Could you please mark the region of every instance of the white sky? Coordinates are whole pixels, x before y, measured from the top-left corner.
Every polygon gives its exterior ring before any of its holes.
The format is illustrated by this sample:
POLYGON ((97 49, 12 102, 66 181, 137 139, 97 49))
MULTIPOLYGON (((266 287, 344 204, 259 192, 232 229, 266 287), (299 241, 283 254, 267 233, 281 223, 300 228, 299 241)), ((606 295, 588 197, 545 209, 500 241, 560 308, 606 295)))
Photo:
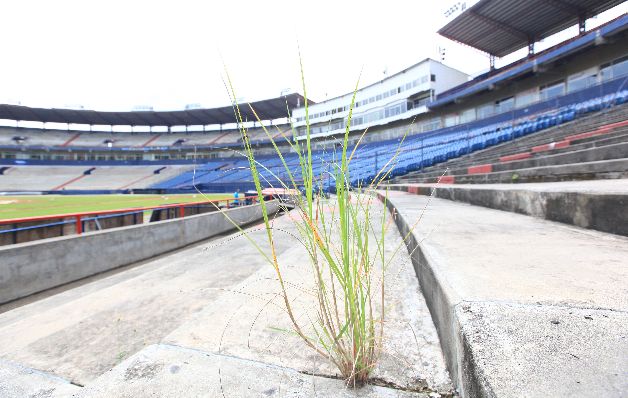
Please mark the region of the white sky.
MULTIPOLYGON (((45 107, 73 107, 81 105, 88 109, 111 110, 130 110, 137 105, 154 106, 156 110, 179 109, 192 102, 207 107, 228 105, 229 101, 222 79, 224 61, 233 79, 238 97, 250 101, 275 97, 286 87, 301 92, 297 41, 303 57, 308 96, 316 102, 352 91, 362 68, 361 86, 383 79, 385 70, 392 74, 428 57, 439 59, 438 47, 446 47, 446 64, 473 75, 488 68, 488 58, 479 51, 450 42, 434 33, 447 22, 442 12, 456 0, 436 1, 417 0, 411 1, 330 1, 240 0, 234 1, 88 0, 0 1, 2 52, 0 63, 0 102, 45 107)), ((587 23, 592 27, 628 11, 628 2, 587 23)), ((540 50, 575 33, 576 28, 536 47, 540 50)), ((512 61, 512 57, 501 61, 497 65, 512 61)))

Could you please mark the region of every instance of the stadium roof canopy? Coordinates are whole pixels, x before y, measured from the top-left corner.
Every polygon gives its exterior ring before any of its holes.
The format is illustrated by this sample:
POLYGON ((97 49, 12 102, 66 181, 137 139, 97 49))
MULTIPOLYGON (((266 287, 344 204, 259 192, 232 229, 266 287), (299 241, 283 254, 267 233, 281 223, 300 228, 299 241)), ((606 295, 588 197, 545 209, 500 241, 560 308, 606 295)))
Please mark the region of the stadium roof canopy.
MULTIPOLYGON (((17 105, 0 104, 0 119, 23 121, 50 122, 76 124, 99 125, 151 126, 181 126, 236 123, 234 108, 230 106, 207 109, 195 109, 176 111, 141 111, 117 112, 85 110, 37 108, 17 105)), ((271 120, 287 117, 287 109, 291 110, 304 104, 304 97, 296 92, 281 97, 265 100, 250 103, 261 120, 271 120)), ((245 121, 257 121, 256 117, 248 105, 240 104, 240 111, 245 121)))
POLYGON ((481 0, 474 5, 467 9, 437 32, 443 36, 450 39, 470 46, 495 56, 502 57, 542 39, 554 34, 622 3, 624 0, 481 0))
POLYGON ((524 58, 502 68, 490 71, 462 84, 443 92, 439 93, 436 99, 426 105, 432 110, 453 103, 460 103, 466 98, 489 91, 495 90, 516 80, 529 77, 558 62, 566 62, 573 57, 578 56, 589 49, 602 44, 607 40, 625 40, 628 29, 628 15, 625 14, 584 34, 558 44, 533 56, 524 58))

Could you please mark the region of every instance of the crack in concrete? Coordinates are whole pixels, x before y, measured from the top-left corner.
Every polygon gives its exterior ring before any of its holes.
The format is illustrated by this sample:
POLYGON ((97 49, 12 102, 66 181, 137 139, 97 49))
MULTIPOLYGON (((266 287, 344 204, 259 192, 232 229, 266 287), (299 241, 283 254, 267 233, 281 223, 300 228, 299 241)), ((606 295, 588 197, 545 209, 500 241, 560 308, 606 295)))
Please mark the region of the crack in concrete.
MULTIPOLYGON (((446 398, 452 398, 457 396, 452 393, 448 392, 441 392, 427 387, 417 388, 413 388, 401 386, 392 382, 386 380, 382 378, 369 378, 367 384, 396 390, 406 392, 411 392, 433 394, 437 394, 441 397, 446 398)), ((336 375, 331 375, 320 373, 306 371, 300 370, 295 370, 299 373, 311 376, 344 381, 343 378, 336 375)))
MULTIPOLYGON (((157 345, 171 349, 195 352, 208 356, 215 356, 238 360, 256 364, 281 370, 290 371, 301 374, 311 376, 344 381, 344 379, 336 375, 331 375, 322 373, 312 372, 277 365, 255 360, 244 358, 237 356, 221 353, 214 353, 208 352, 194 348, 185 347, 169 343, 159 343, 157 345)), ((454 398, 458 396, 451 392, 441 392, 427 387, 417 388, 411 388, 400 386, 394 383, 385 380, 381 378, 370 378, 368 384, 380 387, 388 388, 400 391, 433 394, 437 394, 443 398, 454 398)))
POLYGON ((465 304, 475 303, 484 304, 482 303, 491 304, 497 304, 521 307, 522 308, 530 308, 547 307, 567 310, 572 309, 581 310, 602 311, 606 311, 616 313, 628 313, 628 311, 620 309, 608 308, 596 306, 589 306, 578 304, 570 305, 566 304, 541 302, 541 301, 532 304, 515 301, 503 300, 470 300, 462 300, 454 305, 455 308, 465 304))

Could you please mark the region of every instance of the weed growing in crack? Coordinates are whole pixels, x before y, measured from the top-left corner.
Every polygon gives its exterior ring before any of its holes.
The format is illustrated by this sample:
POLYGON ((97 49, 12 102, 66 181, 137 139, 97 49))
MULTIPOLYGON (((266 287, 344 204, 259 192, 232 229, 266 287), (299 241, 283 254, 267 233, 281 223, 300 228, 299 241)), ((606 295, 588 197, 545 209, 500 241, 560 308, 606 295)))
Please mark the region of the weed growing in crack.
MULTIPOLYGON (((273 267, 279 287, 279 294, 292 328, 289 332, 298 335, 305 345, 334 365, 349 386, 356 387, 366 382, 380 355, 384 335, 385 315, 385 281, 386 269, 392 259, 384 250, 386 229, 390 224, 386 210, 378 213, 372 211, 372 203, 378 200, 374 193, 381 183, 388 178, 405 137, 402 138, 395 154, 367 185, 352 187, 349 167, 366 131, 352 148, 348 142, 358 83, 352 97, 338 162, 317 166, 310 133, 309 109, 302 62, 301 76, 304 99, 306 136, 301 142, 293 142, 282 134, 271 134, 253 108, 251 110, 274 148, 284 170, 280 179, 255 159, 254 151, 229 74, 226 72, 225 84, 232 101, 244 148, 263 215, 268 251, 247 236, 246 231, 241 230, 263 259, 273 267), (296 225, 299 243, 303 246, 312 269, 316 307, 315 314, 303 320, 294 307, 294 291, 285 279, 283 266, 277 258, 276 239, 263 189, 272 185, 267 179, 267 174, 279 183, 277 187, 291 194, 290 198, 298 215, 296 225), (298 165, 288 164, 274 138, 284 139, 292 151, 298 155, 298 165), (335 197, 328 197, 323 188, 329 178, 335 182, 335 197)), ((387 190, 382 200, 387 201, 387 190)))

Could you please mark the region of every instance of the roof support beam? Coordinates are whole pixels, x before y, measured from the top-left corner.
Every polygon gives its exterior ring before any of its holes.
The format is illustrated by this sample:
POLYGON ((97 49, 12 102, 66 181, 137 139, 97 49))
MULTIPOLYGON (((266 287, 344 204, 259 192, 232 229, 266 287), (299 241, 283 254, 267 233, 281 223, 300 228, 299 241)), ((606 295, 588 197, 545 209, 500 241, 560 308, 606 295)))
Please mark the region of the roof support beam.
POLYGON ((467 12, 475 18, 480 20, 498 29, 511 35, 519 38, 528 42, 535 39, 529 35, 525 32, 521 31, 503 23, 492 18, 479 14, 472 10, 470 10, 467 12))
POLYGON ((583 11, 577 7, 576 7, 561 0, 543 0, 543 2, 548 4, 553 7, 570 14, 574 16, 580 17, 583 13, 583 11))
POLYGON ((578 18, 579 31, 580 35, 586 31, 586 23, 587 15, 586 11, 580 8, 574 6, 561 0, 542 0, 551 6, 578 18))

